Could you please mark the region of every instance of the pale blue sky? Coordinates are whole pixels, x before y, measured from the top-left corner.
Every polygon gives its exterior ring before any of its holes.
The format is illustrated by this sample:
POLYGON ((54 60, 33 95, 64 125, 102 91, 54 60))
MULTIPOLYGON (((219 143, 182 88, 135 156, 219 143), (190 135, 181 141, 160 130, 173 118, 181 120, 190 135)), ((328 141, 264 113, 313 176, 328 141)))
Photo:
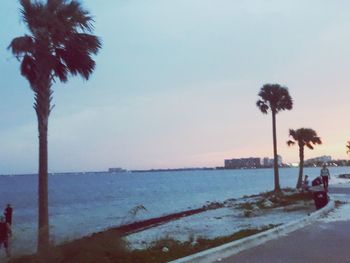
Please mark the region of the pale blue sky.
MULTIPOLYGON (((280 113, 277 120, 279 152, 286 161, 294 162, 298 160, 298 149, 285 146, 289 128, 309 127, 315 129, 325 143, 313 151, 306 151, 306 158, 326 154, 338 158, 348 158, 345 153, 345 142, 350 139, 348 117, 350 90, 350 28, 350 1, 301 1, 291 0, 287 1, 184 0, 171 1, 165 0, 84 0, 83 4, 95 17, 95 33, 103 40, 103 48, 96 58, 97 68, 88 83, 79 77, 73 78, 66 84, 55 83, 54 102, 56 106, 50 117, 49 136, 49 170, 53 172, 66 171, 105 170, 109 167, 122 167, 130 169, 165 168, 207 166, 222 166, 225 158, 257 156, 272 156, 271 115, 263 116, 255 106, 259 89, 265 83, 279 83, 287 86, 295 102, 294 111, 280 113)), ((33 95, 26 80, 19 73, 19 64, 6 48, 13 38, 26 32, 20 17, 18 1, 3 0, 0 12, 0 88, 0 173, 16 173, 37 172, 37 122, 33 107, 33 95)))

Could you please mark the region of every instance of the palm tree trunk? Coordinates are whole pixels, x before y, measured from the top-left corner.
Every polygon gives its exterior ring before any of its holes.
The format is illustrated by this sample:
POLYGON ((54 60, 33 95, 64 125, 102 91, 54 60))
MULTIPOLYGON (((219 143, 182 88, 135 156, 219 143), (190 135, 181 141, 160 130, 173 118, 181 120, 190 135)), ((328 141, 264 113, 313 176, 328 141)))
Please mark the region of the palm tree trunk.
POLYGON ((275 111, 272 111, 272 120, 273 138, 273 144, 274 162, 274 191, 278 193, 281 191, 279 181, 278 161, 277 152, 277 147, 276 122, 276 115, 275 111))
POLYGON ((38 205, 39 209, 38 232, 38 245, 37 249, 40 254, 48 250, 49 243, 49 229, 48 206, 48 155, 47 132, 47 124, 44 120, 40 120, 39 123, 39 165, 38 188, 38 205))
POLYGON ((50 111, 51 94, 52 94, 50 82, 49 74, 43 74, 44 76, 38 87, 35 91, 35 102, 34 107, 36 111, 38 120, 39 144, 39 162, 38 185, 38 206, 39 210, 38 225, 38 244, 37 249, 39 253, 43 253, 47 252, 49 245, 49 227, 48 204, 48 143, 47 139, 48 135, 48 123, 50 111))
POLYGON ((304 159, 304 146, 300 146, 299 144, 299 156, 300 160, 299 167, 299 174, 297 183, 296 188, 301 188, 302 182, 303 173, 304 159))

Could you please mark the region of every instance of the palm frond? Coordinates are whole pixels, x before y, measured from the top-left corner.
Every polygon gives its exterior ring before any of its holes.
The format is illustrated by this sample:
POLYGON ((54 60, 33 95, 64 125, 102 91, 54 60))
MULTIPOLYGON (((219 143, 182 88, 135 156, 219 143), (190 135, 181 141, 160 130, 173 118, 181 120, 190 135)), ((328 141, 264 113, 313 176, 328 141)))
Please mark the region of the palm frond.
POLYGON ((15 56, 20 56, 27 53, 33 53, 34 49, 34 42, 32 37, 27 35, 20 37, 18 37, 13 39, 8 47, 15 56))
POLYGON ((22 60, 21 66, 20 71, 21 69, 21 74, 26 78, 27 78, 29 82, 32 89, 35 89, 35 85, 37 78, 37 68, 35 59, 29 55, 25 55, 22 60))
POLYGON ((20 4, 22 7, 22 9, 20 11, 22 15, 22 20, 23 18, 24 22, 28 24, 28 20, 27 19, 33 16, 33 12, 34 7, 30 0, 20 0, 20 4))
POLYGON ((312 144, 310 143, 312 142, 309 142, 305 144, 309 149, 313 150, 314 148, 312 144))
POLYGON ((79 1, 74 0, 69 3, 64 5, 60 10, 60 14, 59 15, 63 17, 69 17, 71 23, 80 28, 83 32, 85 31, 90 32, 94 29, 92 24, 93 20, 88 11, 84 10, 81 5, 79 1))
POLYGON ((290 129, 289 132, 289 136, 291 136, 296 142, 298 139, 298 137, 296 131, 294 129, 290 129))
POLYGON ((257 107, 259 108, 262 113, 267 114, 268 112, 269 107, 264 101, 260 100, 259 99, 256 103, 257 107))
POLYGON ((92 59, 90 55, 82 50, 78 49, 76 45, 74 44, 71 46, 66 45, 66 49, 60 51, 60 57, 64 63, 68 71, 73 75, 75 75, 80 74, 83 78, 88 79, 90 75, 93 71, 95 66, 95 62, 92 59))
POLYGON ((47 0, 47 10, 52 13, 55 12, 60 9, 65 2, 65 0, 47 0))
POLYGON ((350 154, 350 141, 348 141, 346 146, 347 150, 347 154, 350 154))
POLYGON ((45 11, 45 6, 42 2, 38 1, 31 2, 33 1, 29 0, 20 0, 21 5, 22 7, 21 12, 23 21, 27 24, 28 28, 33 35, 34 36, 39 32, 41 28, 45 27, 45 22, 48 18, 48 17, 45 11))
POLYGON ((289 146, 291 146, 295 144, 295 141, 289 140, 287 142, 288 147, 289 146))
POLYGON ((322 144, 321 138, 316 136, 312 138, 311 141, 314 145, 318 144, 322 144))
POLYGON ((79 34, 74 34, 74 39, 73 37, 71 41, 74 41, 78 47, 79 46, 82 49, 89 53, 96 54, 98 54, 97 53, 101 47, 101 42, 99 38, 93 35, 82 33, 77 33, 79 34))
POLYGON ((58 77, 62 82, 67 82, 68 80, 68 71, 66 65, 62 63, 59 59, 55 59, 55 64, 53 68, 54 76, 58 77))

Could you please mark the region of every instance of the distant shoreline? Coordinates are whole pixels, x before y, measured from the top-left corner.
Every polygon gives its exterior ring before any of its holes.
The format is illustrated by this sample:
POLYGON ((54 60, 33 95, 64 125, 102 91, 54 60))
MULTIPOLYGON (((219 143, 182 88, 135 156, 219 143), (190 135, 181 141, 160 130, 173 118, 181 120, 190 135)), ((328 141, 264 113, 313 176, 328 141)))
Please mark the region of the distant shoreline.
MULTIPOLYGON (((101 171, 97 171, 75 172, 65 172, 49 173, 49 176, 70 175, 80 175, 103 174, 109 174, 114 175, 118 174, 137 173, 141 173, 164 172, 170 172, 193 171, 202 171, 225 170, 248 170, 269 169, 273 169, 273 167, 266 167, 263 166, 259 167, 241 167, 235 168, 215 167, 181 168, 172 168, 156 169, 134 170, 124 170, 119 172, 101 171)), ((37 173, 26 173, 24 174, 1 174, 0 176, 37 176, 37 173)), ((350 165, 337 165, 335 166, 329 166, 332 167, 350 167, 350 165)), ((291 168, 299 168, 297 167, 287 166, 283 166, 278 169, 291 168)), ((317 168, 322 166, 304 166, 304 168, 317 168)))

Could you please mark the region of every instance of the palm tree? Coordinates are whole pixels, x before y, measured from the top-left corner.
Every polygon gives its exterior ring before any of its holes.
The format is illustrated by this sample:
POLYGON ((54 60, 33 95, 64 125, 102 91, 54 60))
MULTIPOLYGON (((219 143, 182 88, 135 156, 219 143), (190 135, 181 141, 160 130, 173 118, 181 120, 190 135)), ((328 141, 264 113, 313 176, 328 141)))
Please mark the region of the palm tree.
POLYGON ((347 150, 347 154, 350 154, 350 141, 348 141, 346 146, 347 150))
POLYGON ((56 78, 63 82, 67 82, 69 75, 81 75, 84 79, 88 79, 95 67, 95 63, 92 57, 102 47, 99 38, 91 34, 93 31, 92 18, 87 11, 83 9, 80 3, 76 0, 48 0, 44 3, 38 0, 20 0, 22 18, 30 33, 13 39, 8 47, 21 63, 20 69, 21 73, 29 82, 30 86, 34 93, 35 100, 34 105, 38 121, 39 143, 38 202, 39 209, 38 232, 38 252, 45 252, 49 245, 48 193, 48 151, 47 136, 49 115, 52 109, 51 101, 53 93, 52 85, 56 78))
POLYGON ((261 110, 262 113, 267 114, 270 109, 272 116, 273 143, 274 165, 274 182, 275 186, 274 191, 278 193, 280 190, 279 178, 278 167, 277 144, 276 125, 276 114, 283 110, 291 110, 293 106, 293 102, 287 88, 282 86, 278 84, 265 84, 261 89, 258 95, 260 98, 256 103, 257 107, 261 110))
POLYGON ((305 146, 310 149, 313 150, 315 145, 319 144, 323 144, 319 136, 318 138, 316 131, 312 129, 308 128, 301 128, 296 130, 290 129, 289 132, 289 136, 291 136, 293 140, 288 140, 287 142, 288 146, 294 145, 294 144, 298 143, 299 149, 299 156, 300 160, 299 167, 299 174, 297 183, 296 188, 300 188, 302 183, 303 170, 304 162, 304 150, 305 146))

